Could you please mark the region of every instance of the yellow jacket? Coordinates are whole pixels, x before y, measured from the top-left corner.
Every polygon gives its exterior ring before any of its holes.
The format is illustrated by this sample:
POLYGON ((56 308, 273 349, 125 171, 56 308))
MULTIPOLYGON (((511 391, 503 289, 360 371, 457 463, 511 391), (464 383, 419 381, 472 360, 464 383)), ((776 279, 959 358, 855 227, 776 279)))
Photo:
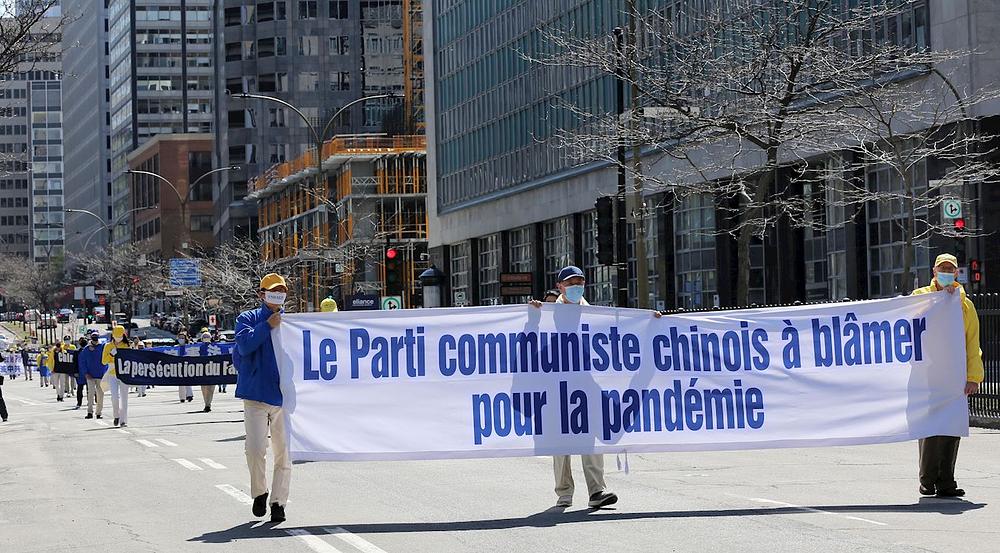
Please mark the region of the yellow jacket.
MULTIPOLYGON (((963 287, 957 282, 953 284, 961 295, 965 341, 967 373, 967 381, 981 384, 984 379, 984 367, 979 335, 979 321, 977 312, 973 303, 968 297, 963 287)), ((913 291, 913 295, 932 293, 940 291, 937 284, 936 279, 932 279, 931 284, 913 291)))
POLYGON ((115 354, 112 352, 118 349, 130 349, 129 342, 126 340, 119 344, 112 341, 105 344, 102 353, 102 363, 108 366, 108 371, 112 376, 116 376, 115 369, 115 354))

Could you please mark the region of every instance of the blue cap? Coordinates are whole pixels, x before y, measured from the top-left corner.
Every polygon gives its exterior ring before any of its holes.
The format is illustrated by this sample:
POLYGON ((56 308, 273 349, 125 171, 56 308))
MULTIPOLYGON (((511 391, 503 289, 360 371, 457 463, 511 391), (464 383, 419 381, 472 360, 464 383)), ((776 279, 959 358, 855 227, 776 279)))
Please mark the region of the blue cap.
POLYGON ((570 278, 579 276, 585 278, 584 272, 579 268, 575 266, 570 265, 565 267, 558 272, 557 282, 562 282, 570 278))

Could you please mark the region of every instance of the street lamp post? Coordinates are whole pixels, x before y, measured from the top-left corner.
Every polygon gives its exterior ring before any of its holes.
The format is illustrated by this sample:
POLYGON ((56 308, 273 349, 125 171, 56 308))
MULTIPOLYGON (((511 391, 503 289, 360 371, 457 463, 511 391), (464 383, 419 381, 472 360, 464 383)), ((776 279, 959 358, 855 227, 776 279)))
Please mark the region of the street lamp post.
POLYGON ((181 249, 187 249, 190 238, 190 223, 187 211, 187 203, 191 195, 191 191, 195 189, 198 183, 210 175, 225 171, 238 170, 240 166, 228 166, 214 169, 203 174, 189 184, 187 194, 181 194, 176 186, 169 180, 160 174, 152 172, 140 170, 126 170, 125 173, 133 175, 145 175, 158 179, 167 185, 176 195, 180 203, 181 217, 181 221, 183 229, 182 236, 181 249))

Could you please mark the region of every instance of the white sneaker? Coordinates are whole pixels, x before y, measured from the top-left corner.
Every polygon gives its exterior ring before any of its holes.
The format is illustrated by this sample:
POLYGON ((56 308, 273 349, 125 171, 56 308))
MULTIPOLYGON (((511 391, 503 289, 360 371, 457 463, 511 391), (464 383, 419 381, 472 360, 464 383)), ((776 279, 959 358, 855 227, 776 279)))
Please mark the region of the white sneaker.
POLYGON ((558 507, 568 507, 572 506, 573 499, 571 495, 565 495, 563 496, 559 496, 555 506, 558 507))

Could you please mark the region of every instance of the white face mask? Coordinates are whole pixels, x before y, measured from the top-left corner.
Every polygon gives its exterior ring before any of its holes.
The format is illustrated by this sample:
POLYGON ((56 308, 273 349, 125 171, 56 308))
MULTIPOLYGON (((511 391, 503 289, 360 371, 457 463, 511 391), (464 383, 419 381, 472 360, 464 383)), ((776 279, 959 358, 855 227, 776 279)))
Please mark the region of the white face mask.
POLYGON ((283 305, 286 299, 287 294, 284 292, 276 292, 266 291, 264 295, 264 301, 269 304, 274 305, 283 305))

